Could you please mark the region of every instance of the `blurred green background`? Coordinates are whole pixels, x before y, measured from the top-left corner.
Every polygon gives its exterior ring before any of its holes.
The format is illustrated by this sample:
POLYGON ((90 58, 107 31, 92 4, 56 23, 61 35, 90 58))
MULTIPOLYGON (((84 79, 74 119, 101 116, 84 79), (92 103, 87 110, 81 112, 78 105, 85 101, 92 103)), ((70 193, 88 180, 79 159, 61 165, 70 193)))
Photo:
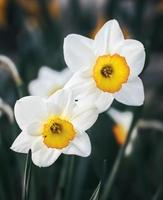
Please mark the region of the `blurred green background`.
MULTIPOLYGON (((15 62, 23 82, 22 90, 24 95, 28 95, 28 83, 36 77, 40 67, 45 65, 57 70, 60 70, 66 67, 63 55, 63 41, 65 36, 70 33, 76 33, 93 38, 95 34, 106 21, 114 18, 118 20, 126 38, 133 38, 139 40, 144 44, 147 56, 145 68, 141 76, 144 84, 146 97, 142 112, 139 117, 139 120, 144 120, 150 123, 152 121, 163 127, 163 1, 159 0, 52 0, 0 0, 0 53, 9 57, 15 62)), ((102 178, 103 184, 110 173, 120 147, 115 138, 112 130, 114 123, 106 113, 102 113, 95 125, 88 131, 90 135, 92 146, 92 153, 90 157, 84 158, 62 155, 51 167, 45 168, 39 168, 33 165, 29 190, 29 199, 34 200, 88 200, 102 178), (70 159, 73 159, 74 165, 70 166, 70 159)), ((133 153, 129 156, 124 158, 117 177, 111 191, 109 199, 116 200, 150 200, 163 199, 163 129, 151 125, 140 129, 134 144, 133 153)), ((1 105, 0 126, 0 200, 20 200, 22 195, 23 179, 26 155, 16 153, 11 151, 10 147, 15 138, 20 132, 16 124, 11 121, 1 105)), ((20 98, 20 94, 10 73, 0 64, 0 98, 13 109, 16 100, 20 98)), ((136 108, 126 106, 115 102, 112 106, 120 110, 129 110, 135 112, 136 108)))

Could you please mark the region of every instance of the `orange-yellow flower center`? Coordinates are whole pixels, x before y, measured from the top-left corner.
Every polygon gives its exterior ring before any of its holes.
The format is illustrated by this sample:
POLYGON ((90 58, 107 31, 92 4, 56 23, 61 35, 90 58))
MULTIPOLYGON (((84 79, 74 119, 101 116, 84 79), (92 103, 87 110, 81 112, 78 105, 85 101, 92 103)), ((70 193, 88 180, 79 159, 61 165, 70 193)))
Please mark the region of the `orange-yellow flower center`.
POLYGON ((120 145, 124 144, 127 136, 127 132, 123 126, 119 124, 116 124, 113 128, 113 132, 116 139, 119 145, 120 143, 120 145))
POLYGON ((45 145, 50 148, 62 149, 63 148, 69 145, 69 142, 74 138, 76 133, 75 132, 74 128, 71 122, 68 121, 57 116, 52 116, 43 124, 42 133, 44 140, 45 145))
POLYGON ((105 92, 114 93, 120 90, 122 86, 122 84, 127 82, 129 75, 130 72, 129 67, 124 57, 121 56, 117 54, 113 54, 115 55, 107 55, 99 56, 97 59, 95 64, 93 68, 93 77, 96 83, 96 85, 99 89, 104 91, 105 92))

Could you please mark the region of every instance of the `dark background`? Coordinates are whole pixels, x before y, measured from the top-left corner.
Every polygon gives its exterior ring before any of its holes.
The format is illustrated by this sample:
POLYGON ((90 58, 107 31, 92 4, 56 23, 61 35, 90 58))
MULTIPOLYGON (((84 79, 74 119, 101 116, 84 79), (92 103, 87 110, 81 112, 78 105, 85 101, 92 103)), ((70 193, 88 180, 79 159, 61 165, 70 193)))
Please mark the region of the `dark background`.
MULTIPOLYGON (((63 41, 65 36, 70 33, 75 33, 94 38, 95 34, 104 23, 110 19, 114 18, 118 20, 124 33, 126 38, 133 38, 139 40, 144 44, 147 54, 145 67, 141 77, 144 84, 146 97, 142 112, 139 116, 139 120, 153 121, 163 125, 163 1, 159 0, 83 0, 54 0, 0 0, 0 54, 7 55, 15 62, 23 82, 23 95, 28 95, 27 87, 29 82, 36 77, 39 69, 42 65, 46 65, 54 69, 60 70, 66 67, 63 55, 63 41)), ((117 142, 112 132, 113 122, 105 112, 99 118, 95 125, 89 131, 92 144, 92 153, 90 157, 86 158, 74 157, 74 162, 72 180, 71 182, 67 168, 69 161, 73 156, 66 156, 62 155, 51 167, 45 168, 38 168, 32 164, 32 171, 29 195, 31 200, 85 200, 89 199, 103 175, 104 183, 108 176, 113 165, 120 147, 117 142), (70 192, 69 197, 66 197, 68 187, 70 192)), ((158 191, 159 196, 157 199, 163 200, 163 194, 162 190, 163 182, 163 129, 158 130, 154 127, 141 128, 134 143, 134 148, 132 154, 128 157, 124 158, 109 199, 116 200, 154 200, 158 191)), ((25 159, 25 155, 12 152, 9 148, 20 131, 15 123, 10 123, 5 114, 0 115, 0 200, 17 200, 21 199, 22 188, 25 159)), ((15 83, 8 71, 0 67, 0 98, 12 107, 19 96, 15 83)), ((136 108, 127 106, 114 102, 113 107, 122 110, 130 110, 134 112, 136 108)))

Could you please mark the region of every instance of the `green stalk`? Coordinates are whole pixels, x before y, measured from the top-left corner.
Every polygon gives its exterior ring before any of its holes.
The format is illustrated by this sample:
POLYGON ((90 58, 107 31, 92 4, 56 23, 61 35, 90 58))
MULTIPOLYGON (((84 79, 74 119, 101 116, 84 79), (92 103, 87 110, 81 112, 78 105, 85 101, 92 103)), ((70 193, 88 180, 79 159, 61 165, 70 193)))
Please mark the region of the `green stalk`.
POLYGON ((97 200, 101 199, 101 197, 100 199, 101 195, 104 185, 105 178, 107 169, 107 160, 104 160, 103 163, 103 167, 101 179, 95 190, 92 195, 90 199, 91 200, 97 200))
POLYGON ((73 186, 73 190, 72 194, 71 199, 72 200, 80 199, 81 196, 83 191, 82 191, 81 187, 82 188, 84 187, 85 179, 86 179, 89 166, 90 162, 90 159, 87 159, 79 158, 77 164, 74 177, 74 180, 73 180, 75 184, 73 186))
POLYGON ((29 200, 29 186, 31 178, 31 170, 32 166, 31 157, 31 150, 29 150, 29 151, 26 158, 26 162, 24 174, 23 188, 22 195, 22 200, 29 200))
POLYGON ((162 185, 160 185, 152 199, 153 200, 159 200, 160 196, 162 192, 162 185))
POLYGON ((74 168, 74 164, 75 158, 73 155, 72 158, 71 156, 68 164, 67 175, 66 173, 67 177, 66 188, 64 200, 68 200, 72 198, 70 198, 71 196, 70 197, 71 193, 71 192, 73 181, 74 168))
POLYGON ((65 179, 67 172, 68 162, 68 158, 65 154, 63 159, 62 166, 62 167, 59 180, 58 188, 56 192, 55 198, 53 199, 57 200, 61 200, 63 196, 62 194, 63 192, 63 188, 64 190, 66 179, 65 179))
POLYGON ((101 186, 101 181, 100 181, 95 190, 90 199, 91 200, 98 200, 99 198, 99 194, 101 186))
POLYGON ((101 200, 108 200, 114 183, 119 171, 121 165, 123 160, 126 149, 130 141, 130 139, 132 136, 133 130, 138 119, 140 115, 142 107, 138 108, 137 109, 137 113, 138 111, 137 115, 136 112, 131 126, 127 136, 126 140, 124 144, 120 149, 118 153, 117 157, 115 161, 110 174, 106 180, 106 184, 105 184, 103 192, 101 198, 101 200))

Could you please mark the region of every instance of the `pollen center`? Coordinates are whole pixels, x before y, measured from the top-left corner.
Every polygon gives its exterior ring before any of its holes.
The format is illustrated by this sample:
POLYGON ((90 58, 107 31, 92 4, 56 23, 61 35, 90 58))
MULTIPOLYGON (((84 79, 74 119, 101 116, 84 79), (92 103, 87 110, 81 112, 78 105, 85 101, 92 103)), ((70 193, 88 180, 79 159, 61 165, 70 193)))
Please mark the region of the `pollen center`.
POLYGON ((130 72, 129 67, 124 57, 121 56, 117 54, 113 54, 115 55, 107 55, 99 56, 97 59, 95 64, 93 68, 93 77, 96 83, 96 86, 101 90, 105 92, 114 93, 120 90, 122 86, 122 84, 127 82, 129 75, 130 72))
POLYGON ((53 123, 50 128, 51 132, 55 134, 57 134, 61 133, 62 129, 61 125, 57 123, 53 123))
POLYGON ((52 148, 60 149, 64 148, 69 145, 69 142, 74 138, 76 133, 75 132, 74 128, 71 122, 68 121, 57 116, 53 116, 49 118, 44 122, 42 130, 42 134, 44 139, 44 143, 47 147, 52 148))
POLYGON ((101 70, 101 74, 106 78, 110 78, 112 75, 113 71, 112 67, 108 65, 109 66, 104 66, 101 70))

